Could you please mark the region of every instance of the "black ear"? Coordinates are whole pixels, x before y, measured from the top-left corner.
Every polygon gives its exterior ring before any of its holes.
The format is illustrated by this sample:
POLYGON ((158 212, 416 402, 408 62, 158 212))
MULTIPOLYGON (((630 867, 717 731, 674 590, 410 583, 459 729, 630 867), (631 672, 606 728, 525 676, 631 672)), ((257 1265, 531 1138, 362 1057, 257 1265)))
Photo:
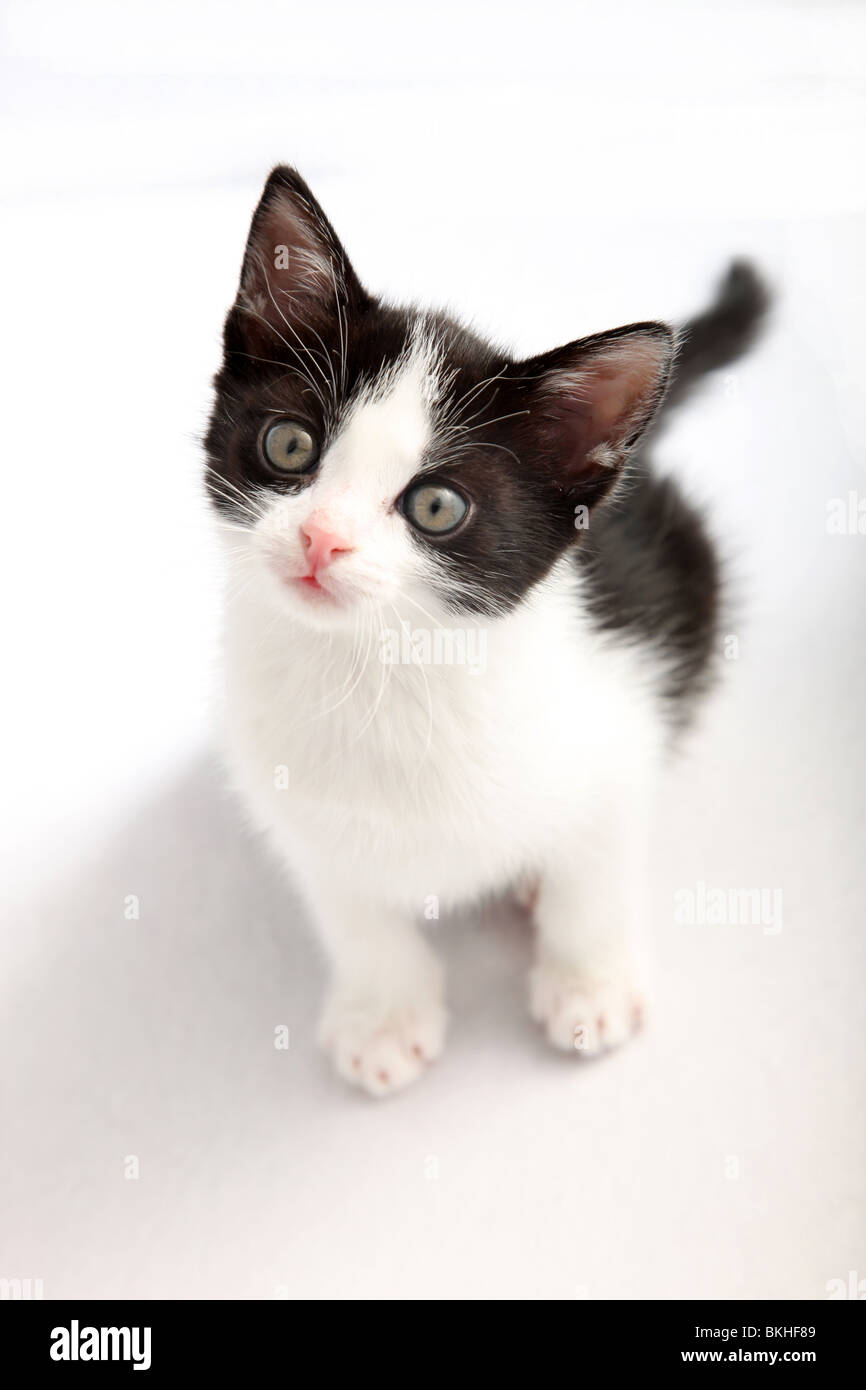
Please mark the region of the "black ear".
POLYGON ((569 491, 584 489, 600 494, 610 485, 657 410, 667 388, 675 352, 675 332, 664 324, 651 322, 632 325, 583 339, 516 365, 513 371, 526 390, 531 426, 540 436, 548 466, 553 469, 557 483, 569 491))
POLYGON ((253 348, 272 357, 280 338, 290 338, 308 328, 321 333, 322 326, 356 309, 367 299, 330 222, 299 173, 285 165, 272 170, 252 220, 235 308, 236 328, 253 348))

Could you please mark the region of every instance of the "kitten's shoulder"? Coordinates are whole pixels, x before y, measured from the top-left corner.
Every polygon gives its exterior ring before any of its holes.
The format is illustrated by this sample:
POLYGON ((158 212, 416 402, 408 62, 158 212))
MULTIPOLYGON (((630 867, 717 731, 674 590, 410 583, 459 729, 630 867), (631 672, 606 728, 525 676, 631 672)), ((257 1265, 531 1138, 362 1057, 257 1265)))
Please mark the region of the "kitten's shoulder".
POLYGON ((700 513, 684 496, 672 478, 655 476, 645 461, 638 461, 615 500, 593 514, 590 526, 575 554, 582 591, 590 619, 599 628, 649 645, 659 656, 662 666, 662 689, 676 723, 685 722, 693 702, 709 683, 719 624, 721 579, 718 555, 700 513))

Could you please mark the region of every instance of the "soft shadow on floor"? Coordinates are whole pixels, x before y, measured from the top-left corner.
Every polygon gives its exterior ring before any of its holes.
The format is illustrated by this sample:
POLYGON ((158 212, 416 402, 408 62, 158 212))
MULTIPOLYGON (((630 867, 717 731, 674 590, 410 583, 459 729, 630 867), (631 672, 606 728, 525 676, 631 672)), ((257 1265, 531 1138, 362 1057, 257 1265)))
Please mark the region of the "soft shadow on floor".
MULTIPOLYGON (((140 1287, 135 1266, 147 1267, 150 1241, 169 1238, 161 1223, 170 1220, 172 1249, 185 1222, 199 1240, 202 1200, 231 1208, 233 1175, 243 1169, 242 1188, 273 1161, 296 1165, 295 1181, 309 1184, 318 1134, 337 1117, 368 1114, 371 1104, 335 1080, 315 1044, 315 1026, 326 974, 301 901, 263 843, 247 832, 213 759, 203 755, 118 826, 109 840, 20 914, 28 948, 17 957, 0 1028, 3 1055, 15 1063, 5 1073, 3 1107, 10 1140, 4 1147, 4 1187, 19 1212, 6 1222, 3 1268, 34 1267, 55 1287, 117 1290, 140 1287), (287 1028, 289 1048, 274 1046, 287 1028)), ((522 995, 528 944, 526 925, 507 905, 497 905, 494 931, 488 916, 432 926, 450 966, 452 1009, 466 1024, 454 1029, 457 1041, 478 1049, 480 1033, 492 1050, 529 1032, 522 995)))

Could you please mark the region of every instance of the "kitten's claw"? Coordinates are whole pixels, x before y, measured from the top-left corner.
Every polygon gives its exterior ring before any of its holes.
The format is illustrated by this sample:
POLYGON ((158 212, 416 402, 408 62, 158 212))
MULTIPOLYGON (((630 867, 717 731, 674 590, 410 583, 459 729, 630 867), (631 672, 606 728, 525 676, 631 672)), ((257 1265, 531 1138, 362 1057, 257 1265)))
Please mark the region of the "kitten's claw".
POLYGON ((360 1086, 373 1096, 382 1097, 402 1089, 421 1076, 429 1063, 438 1057, 443 1047, 447 1018, 445 1010, 437 1000, 387 1010, 380 1005, 335 997, 329 1002, 320 1031, 320 1039, 340 1075, 351 1083, 360 1086))
POLYGON ((594 977, 591 972, 577 971, 570 965, 545 963, 535 966, 530 977, 530 1009, 533 1017, 544 1026, 549 1041, 556 1047, 582 1057, 595 1056, 627 1041, 641 1025, 646 1011, 646 993, 628 969, 619 974, 594 977))

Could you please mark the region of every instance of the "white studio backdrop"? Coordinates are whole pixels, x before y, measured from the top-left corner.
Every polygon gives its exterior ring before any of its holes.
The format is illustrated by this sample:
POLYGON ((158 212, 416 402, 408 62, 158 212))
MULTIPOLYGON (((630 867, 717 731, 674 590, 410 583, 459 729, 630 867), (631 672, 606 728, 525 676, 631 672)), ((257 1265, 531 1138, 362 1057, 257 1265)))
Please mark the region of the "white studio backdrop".
POLYGON ((823 1296, 827 1281, 866 1268, 863 1192, 864 614, 866 535, 827 533, 832 499, 864 495, 866 13, 859 4, 302 6, 157 4, 134 16, 111 4, 11 3, 2 13, 4 502, 0 538, 4 601, 2 1091, 0 1275, 44 1277, 48 1295, 431 1297, 823 1296), (219 576, 200 485, 200 435, 251 208, 271 164, 295 162, 312 184, 371 287, 449 306, 524 353, 641 317, 682 317, 702 305, 731 254, 751 254, 777 289, 773 326, 751 359, 710 385, 664 438, 658 456, 707 507, 730 566, 739 657, 667 788, 649 904, 660 954, 660 1011, 648 1035, 623 1055, 577 1071, 543 1052, 521 1010, 527 940, 507 907, 438 928, 451 971, 454 1036, 445 1061, 421 1088, 385 1107, 368 1106, 333 1082, 312 1043, 321 972, 295 899, 259 846, 245 838, 212 764, 219 576), (672 893, 702 880, 784 890, 784 930, 676 927, 672 893), (274 1053, 273 1027, 291 1026, 290 1054, 274 1053), (125 895, 141 896, 141 921, 123 919, 125 895), (141 1180, 123 1178, 127 1155, 140 1157, 141 1180))

